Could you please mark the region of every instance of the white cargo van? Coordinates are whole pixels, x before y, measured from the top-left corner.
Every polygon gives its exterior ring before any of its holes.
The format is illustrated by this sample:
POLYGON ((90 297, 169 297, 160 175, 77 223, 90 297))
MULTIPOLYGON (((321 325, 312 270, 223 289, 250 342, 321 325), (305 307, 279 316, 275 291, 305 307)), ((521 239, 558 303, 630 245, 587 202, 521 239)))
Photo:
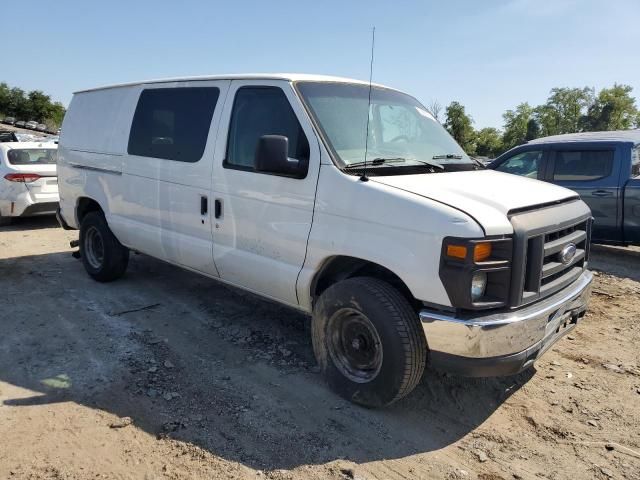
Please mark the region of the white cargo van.
POLYGON ((591 212, 573 191, 537 181, 478 168, 417 100, 397 90, 354 80, 306 75, 236 75, 164 80, 127 84, 76 92, 65 118, 59 145, 60 222, 65 228, 80 229, 80 253, 87 272, 98 281, 112 281, 125 274, 130 250, 138 251, 255 293, 311 314, 314 353, 331 387, 350 400, 368 406, 382 406, 406 396, 420 380, 425 366, 473 376, 514 374, 528 367, 584 315, 592 277, 587 268, 591 212))

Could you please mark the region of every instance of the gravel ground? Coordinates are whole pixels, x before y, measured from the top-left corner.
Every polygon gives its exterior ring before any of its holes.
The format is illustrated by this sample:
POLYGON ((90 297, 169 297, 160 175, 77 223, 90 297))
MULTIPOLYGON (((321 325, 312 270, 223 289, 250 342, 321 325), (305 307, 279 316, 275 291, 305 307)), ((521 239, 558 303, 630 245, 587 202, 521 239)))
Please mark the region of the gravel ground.
POLYGON ((128 274, 112 284, 97 284, 87 277, 80 262, 72 257, 68 242, 78 234, 61 230, 51 218, 26 219, 0 230, 0 301, 0 478, 51 479, 152 479, 177 478, 362 479, 447 478, 451 479, 616 478, 640 479, 640 303, 640 250, 594 247, 592 266, 597 273, 591 309, 577 329, 558 343, 529 371, 511 378, 471 380, 427 372, 420 386, 407 398, 385 410, 367 410, 347 403, 327 390, 315 368, 309 335, 309 320, 301 314, 142 255, 132 255, 128 274))

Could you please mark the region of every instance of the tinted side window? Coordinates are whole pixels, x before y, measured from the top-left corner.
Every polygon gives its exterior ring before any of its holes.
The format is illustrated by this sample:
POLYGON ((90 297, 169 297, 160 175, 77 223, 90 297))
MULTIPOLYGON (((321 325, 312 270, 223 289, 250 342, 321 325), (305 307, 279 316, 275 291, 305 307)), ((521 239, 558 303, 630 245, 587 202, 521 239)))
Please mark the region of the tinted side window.
POLYGON ((553 180, 560 181, 591 181, 607 177, 611 174, 613 163, 614 153, 612 150, 608 151, 568 151, 558 150, 556 154, 553 176, 553 180))
POLYGON ((143 90, 139 99, 132 123, 128 146, 128 154, 187 162, 197 162, 203 155, 212 118, 219 94, 219 89, 214 87, 189 87, 187 88, 164 88, 143 90))
POLYGON ((252 170, 254 166, 256 148, 259 138, 264 135, 282 135, 288 137, 289 157, 301 160, 309 160, 309 145, 306 137, 283 91, 276 87, 242 87, 236 92, 229 130, 225 167, 252 170))
POLYGON ((537 178, 541 160, 543 155, 543 151, 527 151, 514 155, 499 165, 496 170, 508 173, 524 176, 531 178, 537 178))

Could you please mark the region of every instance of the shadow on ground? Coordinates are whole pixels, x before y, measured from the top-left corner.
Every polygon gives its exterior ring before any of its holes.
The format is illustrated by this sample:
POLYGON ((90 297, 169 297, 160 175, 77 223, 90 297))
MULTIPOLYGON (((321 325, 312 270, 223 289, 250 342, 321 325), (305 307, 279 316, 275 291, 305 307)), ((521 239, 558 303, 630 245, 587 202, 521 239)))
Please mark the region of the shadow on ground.
POLYGON ((12 218, 10 225, 0 226, 0 233, 4 232, 19 231, 30 231, 34 230, 59 227, 59 225, 54 215, 45 215, 47 216, 25 217, 20 217, 12 218))
POLYGON ((621 247, 591 244, 591 257, 589 261, 589 268, 606 273, 622 277, 631 279, 635 281, 640 281, 640 248, 636 247, 621 247))
POLYGON ((165 435, 196 444, 221 457, 266 470, 329 462, 339 458, 362 462, 403 457, 446 447, 477 427, 534 374, 530 371, 511 378, 480 380, 459 379, 428 372, 414 394, 385 410, 367 410, 347 403, 328 390, 315 370, 307 316, 144 256, 133 254, 126 278, 107 285, 91 281, 70 253, 0 259, 0 298, 3 304, 0 343, 0 380, 34 391, 37 395, 5 400, 5 405, 16 407, 70 401, 132 418, 137 426, 155 435, 165 435))

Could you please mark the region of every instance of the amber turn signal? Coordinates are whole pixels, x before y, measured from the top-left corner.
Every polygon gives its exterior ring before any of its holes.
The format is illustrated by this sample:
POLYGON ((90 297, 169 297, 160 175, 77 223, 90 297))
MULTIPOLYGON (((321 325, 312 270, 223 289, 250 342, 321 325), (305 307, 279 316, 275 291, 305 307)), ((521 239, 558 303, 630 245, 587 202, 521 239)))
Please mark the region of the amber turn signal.
POLYGON ((448 245, 447 248, 447 256, 449 257, 456 258, 464 260, 466 258, 467 254, 467 248, 466 246, 458 245, 448 245))
POLYGON ((481 262, 487 260, 491 256, 492 250, 492 244, 487 242, 488 243, 477 243, 474 248, 474 262, 481 262))

